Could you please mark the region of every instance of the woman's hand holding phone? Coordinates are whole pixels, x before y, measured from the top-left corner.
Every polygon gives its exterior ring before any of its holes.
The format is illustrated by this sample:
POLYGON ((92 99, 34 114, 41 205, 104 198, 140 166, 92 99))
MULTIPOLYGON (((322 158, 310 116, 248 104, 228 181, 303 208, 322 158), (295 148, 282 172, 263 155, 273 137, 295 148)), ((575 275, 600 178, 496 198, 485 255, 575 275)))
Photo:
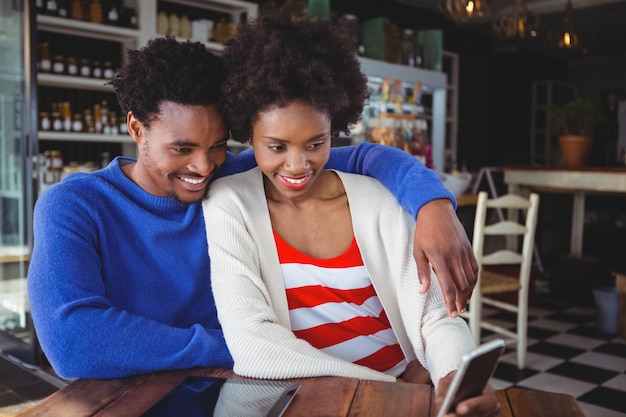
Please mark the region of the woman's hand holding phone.
POLYGON ((476 416, 489 417, 497 415, 500 409, 494 390, 488 383, 494 372, 501 356, 505 349, 505 342, 501 339, 495 339, 478 347, 468 354, 464 355, 457 370, 440 379, 435 395, 435 405, 438 412, 437 417, 456 413, 457 416, 476 416))
MULTIPOLYGON (((480 396, 469 398, 458 403, 456 410, 451 410, 446 416, 456 415, 465 417, 470 416, 492 417, 498 415, 501 407, 497 400, 494 389, 491 385, 487 385, 480 396)), ((440 380, 435 395, 435 402, 436 410, 440 410, 446 394, 454 376, 455 372, 452 372, 440 380)))

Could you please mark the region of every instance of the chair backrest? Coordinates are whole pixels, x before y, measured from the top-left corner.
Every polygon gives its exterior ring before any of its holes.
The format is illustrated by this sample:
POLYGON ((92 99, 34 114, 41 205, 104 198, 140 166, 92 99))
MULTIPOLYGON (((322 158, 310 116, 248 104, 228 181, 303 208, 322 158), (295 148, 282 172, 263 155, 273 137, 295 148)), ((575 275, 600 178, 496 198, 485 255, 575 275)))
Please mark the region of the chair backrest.
POLYGON ((535 231, 538 217, 539 197, 537 193, 531 193, 528 199, 519 195, 509 194, 490 199, 486 192, 480 192, 478 196, 474 228, 473 247, 479 267, 479 276, 476 289, 470 300, 469 313, 462 314, 469 319, 470 329, 477 344, 481 343, 481 328, 506 336, 509 341, 516 341, 518 368, 525 368, 527 341, 527 319, 530 278, 532 266, 535 231), (516 314, 516 326, 514 330, 482 315, 482 304, 516 314), (504 236, 504 241, 486 251, 485 238, 489 236, 504 236), (510 297, 497 297, 497 294, 506 294, 517 291, 516 301, 511 301, 510 297), (498 219, 494 222, 487 209, 493 209, 498 215, 498 219), (501 268, 488 268, 493 265, 504 265, 504 271, 497 271, 501 268), (521 237, 521 247, 519 241, 521 237))
POLYGON ((539 195, 532 192, 528 198, 513 194, 507 194, 489 200, 487 192, 483 191, 478 194, 473 236, 473 249, 479 265, 493 265, 504 264, 519 265, 522 269, 520 276, 529 276, 532 263, 532 258, 539 203, 539 195), (487 254, 485 252, 485 237, 496 235, 508 237, 506 248, 498 249, 487 254), (499 218, 496 222, 488 223, 488 209, 498 209, 499 218), (520 209, 525 217, 525 221, 519 222, 520 209), (522 240, 521 249, 519 249, 518 242, 520 236, 522 240), (508 218, 503 215, 506 211, 510 212, 508 218))

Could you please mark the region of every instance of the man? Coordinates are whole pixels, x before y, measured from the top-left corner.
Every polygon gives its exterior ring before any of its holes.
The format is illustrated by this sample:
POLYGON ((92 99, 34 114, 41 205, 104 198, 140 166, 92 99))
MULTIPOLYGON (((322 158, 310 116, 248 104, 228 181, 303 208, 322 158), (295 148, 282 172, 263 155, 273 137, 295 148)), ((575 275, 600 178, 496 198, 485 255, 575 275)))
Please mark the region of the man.
MULTIPOLYGON (((225 152, 229 133, 216 106, 223 74, 221 60, 209 53, 201 43, 178 43, 172 38, 156 38, 139 50, 129 51, 129 62, 111 81, 123 111, 127 113, 128 130, 138 147, 137 161, 119 156, 108 167, 94 173, 72 175, 43 193, 36 204, 34 216, 35 241, 28 277, 28 288, 33 319, 43 349, 58 375, 68 378, 111 378, 156 371, 189 368, 197 366, 232 367, 232 359, 226 347, 211 292, 208 252, 201 202, 211 178, 247 170, 255 165, 251 151, 238 156, 225 152)), ((365 143, 357 147, 333 150, 328 167, 375 176, 400 197, 399 201, 417 218, 415 252, 418 269, 428 271, 428 261, 438 273, 451 315, 464 308, 476 280, 477 266, 467 237, 455 214, 450 193, 443 188, 437 176, 406 153, 387 147, 365 143)), ((428 289, 429 276, 421 277, 424 292, 428 289)))

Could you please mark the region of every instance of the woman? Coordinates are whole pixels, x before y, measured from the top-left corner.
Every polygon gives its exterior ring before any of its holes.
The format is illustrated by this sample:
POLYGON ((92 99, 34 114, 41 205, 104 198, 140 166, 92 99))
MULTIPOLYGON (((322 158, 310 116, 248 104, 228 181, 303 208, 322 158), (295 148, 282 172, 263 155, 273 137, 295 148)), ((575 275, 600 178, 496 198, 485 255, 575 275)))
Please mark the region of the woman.
MULTIPOLYGON (((258 168, 214 182, 203 205, 212 266, 213 292, 227 344, 234 358, 234 372, 245 376, 276 379, 332 375, 386 381, 423 382, 427 369, 437 389, 437 402, 441 400, 461 356, 475 346, 465 321, 449 317, 436 279, 431 279, 431 289, 421 295, 412 251, 415 220, 399 206, 386 189, 374 179, 325 170, 333 133, 344 131, 360 117, 368 89, 357 59, 326 23, 304 20, 292 21, 288 15, 267 7, 255 21, 242 25, 223 54, 228 71, 221 108, 235 139, 252 144, 258 168)), ((490 386, 482 396, 460 403, 456 411, 463 415, 495 415, 499 407, 490 386)))

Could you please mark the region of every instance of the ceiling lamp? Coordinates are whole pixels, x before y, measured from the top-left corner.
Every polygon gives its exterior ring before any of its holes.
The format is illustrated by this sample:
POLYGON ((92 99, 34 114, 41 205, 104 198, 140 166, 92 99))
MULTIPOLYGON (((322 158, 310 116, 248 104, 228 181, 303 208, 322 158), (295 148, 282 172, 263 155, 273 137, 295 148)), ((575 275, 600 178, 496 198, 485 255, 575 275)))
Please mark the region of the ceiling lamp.
POLYGON ((507 39, 510 38, 525 38, 528 36, 533 37, 537 37, 537 30, 539 23, 539 15, 533 12, 528 12, 525 1, 523 0, 514 0, 511 13, 507 15, 503 15, 497 20, 492 25, 494 32, 498 37, 507 39))
MULTIPOLYGON (((487 17, 493 13, 492 7, 487 0, 438 0, 438 8, 443 11, 450 20, 457 21, 465 21, 487 17)), ((492 0, 493 3, 496 0, 492 0)))
POLYGON ((557 35, 557 46, 561 49, 574 49, 578 48, 579 44, 579 39, 578 35, 575 30, 574 21, 574 13, 573 6, 571 0, 568 0, 565 8, 565 12, 562 21, 562 26, 560 31, 557 35))

